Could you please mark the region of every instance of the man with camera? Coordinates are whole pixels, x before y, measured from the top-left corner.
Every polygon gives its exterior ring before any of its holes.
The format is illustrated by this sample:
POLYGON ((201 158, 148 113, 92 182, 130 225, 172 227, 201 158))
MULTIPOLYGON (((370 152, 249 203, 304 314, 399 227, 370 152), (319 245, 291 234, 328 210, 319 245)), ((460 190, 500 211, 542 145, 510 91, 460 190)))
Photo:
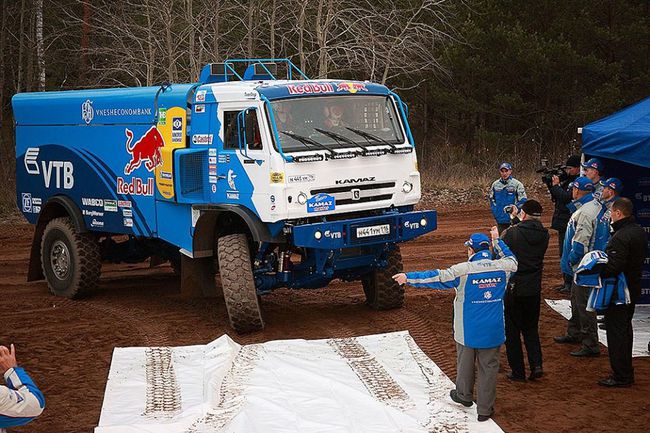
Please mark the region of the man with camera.
POLYGON ((511 215, 516 215, 520 207, 527 199, 525 189, 522 183, 518 180, 512 177, 512 164, 504 162, 499 166, 500 174, 500 178, 493 183, 490 189, 489 198, 492 213, 496 221, 499 234, 511 225, 511 215))
MULTIPOLYGON (((562 256, 565 235, 568 223, 571 216, 572 212, 567 206, 573 200, 571 183, 580 175, 580 157, 577 155, 571 155, 566 161, 565 165, 555 170, 545 171, 542 179, 546 184, 548 188, 555 207, 550 228, 558 232, 559 255, 562 256)), ((571 287, 571 276, 563 273, 564 282, 565 283, 555 288, 563 293, 570 293, 571 287)))

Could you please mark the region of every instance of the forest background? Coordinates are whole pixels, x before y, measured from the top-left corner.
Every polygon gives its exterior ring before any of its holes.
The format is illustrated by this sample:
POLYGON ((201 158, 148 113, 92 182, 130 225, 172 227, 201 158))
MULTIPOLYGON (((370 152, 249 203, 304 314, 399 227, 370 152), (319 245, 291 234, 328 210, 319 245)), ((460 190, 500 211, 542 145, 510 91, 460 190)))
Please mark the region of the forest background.
POLYGON ((577 128, 650 95, 650 0, 312 0, 1 0, 0 58, 0 214, 15 211, 15 181, 14 123, 10 99, 17 92, 153 85, 163 82, 195 82, 202 65, 230 58, 289 58, 312 78, 342 78, 377 81, 398 92, 407 104, 423 179, 428 189, 483 187, 496 176, 499 161, 512 161, 518 174, 531 180, 543 156, 554 164, 581 150, 577 128))

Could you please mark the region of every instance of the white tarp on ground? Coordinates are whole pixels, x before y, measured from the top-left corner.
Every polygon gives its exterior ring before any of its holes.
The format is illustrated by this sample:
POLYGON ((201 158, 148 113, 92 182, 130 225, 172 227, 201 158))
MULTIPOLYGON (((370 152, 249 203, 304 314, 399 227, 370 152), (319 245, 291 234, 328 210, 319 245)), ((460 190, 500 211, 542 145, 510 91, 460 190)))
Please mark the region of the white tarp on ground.
POLYGON ((424 354, 406 331, 345 339, 305 340, 288 340, 241 346, 225 335, 207 345, 169 348, 115 348, 97 433, 163 432, 169 433, 230 432, 255 433, 341 433, 346 432, 403 433, 503 432, 494 421, 477 423, 476 405, 468 408, 452 403, 448 393, 454 386, 447 376, 424 354))
MULTIPOLYGON (((632 323, 634 335, 633 346, 633 357, 650 356, 648 349, 648 345, 650 341, 650 305, 636 305, 632 323)), ((569 320, 571 316, 571 308, 570 301, 565 299, 557 300, 545 299, 546 303, 554 310, 561 314, 565 319, 569 320)), ((598 329, 599 342, 607 346, 606 330, 598 329)))

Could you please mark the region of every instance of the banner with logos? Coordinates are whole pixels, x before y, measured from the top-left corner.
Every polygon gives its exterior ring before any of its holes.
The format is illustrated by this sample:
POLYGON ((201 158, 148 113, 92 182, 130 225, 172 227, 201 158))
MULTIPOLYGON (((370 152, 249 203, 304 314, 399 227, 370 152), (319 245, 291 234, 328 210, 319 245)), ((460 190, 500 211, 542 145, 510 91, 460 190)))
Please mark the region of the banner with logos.
MULTIPOLYGON (((603 162, 605 174, 603 180, 610 177, 616 177, 622 180, 624 185, 622 195, 623 196, 631 199, 634 205, 634 212, 637 222, 643 227, 646 232, 646 237, 650 239, 650 169, 635 165, 611 159, 598 158, 603 162)), ((645 265, 642 273, 641 286, 642 288, 641 297, 638 302, 640 304, 650 304, 650 254, 645 259, 645 265)))

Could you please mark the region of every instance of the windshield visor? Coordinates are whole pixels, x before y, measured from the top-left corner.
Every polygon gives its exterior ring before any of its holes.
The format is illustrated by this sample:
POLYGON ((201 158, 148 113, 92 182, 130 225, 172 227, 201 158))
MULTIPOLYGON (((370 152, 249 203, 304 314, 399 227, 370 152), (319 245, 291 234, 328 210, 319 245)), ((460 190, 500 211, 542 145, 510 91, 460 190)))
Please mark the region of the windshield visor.
MULTIPOLYGON (((403 131, 392 99, 386 96, 366 95, 340 96, 300 98, 271 101, 275 123, 283 152, 317 151, 325 148, 336 149, 375 146, 399 145, 405 142, 403 131)), ((274 136, 274 145, 277 151, 277 144, 274 136)))

